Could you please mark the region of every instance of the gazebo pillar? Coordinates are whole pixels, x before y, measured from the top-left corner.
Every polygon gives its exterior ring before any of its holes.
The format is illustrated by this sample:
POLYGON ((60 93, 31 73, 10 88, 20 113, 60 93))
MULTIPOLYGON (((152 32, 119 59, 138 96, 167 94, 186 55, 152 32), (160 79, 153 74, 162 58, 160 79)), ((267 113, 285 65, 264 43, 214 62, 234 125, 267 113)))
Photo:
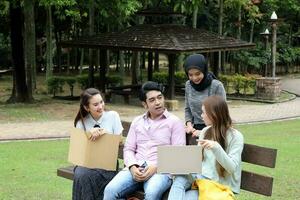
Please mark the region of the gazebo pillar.
POLYGON ((152 81, 153 75, 153 52, 148 52, 148 81, 152 81))
POLYGON ((158 72, 159 70, 159 52, 156 51, 155 53, 154 64, 154 71, 158 72))
POLYGON ((100 84, 99 88, 102 93, 105 94, 105 90, 106 76, 107 60, 107 58, 106 54, 107 50, 105 50, 101 49, 100 52, 100 75, 99 73, 100 80, 100 84))
POLYGON ((175 63, 176 55, 174 54, 168 54, 169 71, 168 82, 167 100, 165 101, 166 105, 166 106, 170 111, 179 109, 178 108, 178 101, 174 99, 175 97, 175 63))

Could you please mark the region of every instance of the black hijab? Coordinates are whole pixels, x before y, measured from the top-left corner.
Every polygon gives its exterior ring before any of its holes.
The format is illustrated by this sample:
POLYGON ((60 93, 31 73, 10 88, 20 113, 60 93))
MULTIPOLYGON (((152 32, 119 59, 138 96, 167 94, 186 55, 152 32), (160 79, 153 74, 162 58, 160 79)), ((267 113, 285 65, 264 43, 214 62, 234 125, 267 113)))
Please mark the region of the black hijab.
POLYGON ((189 70, 194 68, 199 70, 203 73, 204 77, 203 78, 199 84, 195 84, 194 82, 190 80, 190 83, 193 88, 197 91, 202 91, 204 90, 211 85, 212 80, 216 78, 212 73, 208 72, 208 69, 205 57, 201 54, 195 54, 188 56, 184 64, 184 68, 187 75, 188 77, 188 72, 189 70))

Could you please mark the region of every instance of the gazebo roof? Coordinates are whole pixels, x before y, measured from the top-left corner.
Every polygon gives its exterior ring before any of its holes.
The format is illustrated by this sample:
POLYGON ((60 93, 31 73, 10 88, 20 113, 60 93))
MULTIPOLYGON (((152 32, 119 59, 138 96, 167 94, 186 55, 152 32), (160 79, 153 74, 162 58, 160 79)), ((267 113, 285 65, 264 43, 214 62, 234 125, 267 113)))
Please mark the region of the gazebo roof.
POLYGON ((89 48, 112 49, 122 50, 143 51, 157 51, 167 53, 190 52, 211 52, 220 51, 235 50, 254 47, 255 44, 229 37, 220 37, 218 34, 199 29, 192 28, 182 25, 164 24, 152 25, 147 24, 143 25, 139 25, 130 27, 120 32, 104 33, 98 35, 85 37, 67 41, 63 41, 60 43, 62 47, 82 47, 89 48))

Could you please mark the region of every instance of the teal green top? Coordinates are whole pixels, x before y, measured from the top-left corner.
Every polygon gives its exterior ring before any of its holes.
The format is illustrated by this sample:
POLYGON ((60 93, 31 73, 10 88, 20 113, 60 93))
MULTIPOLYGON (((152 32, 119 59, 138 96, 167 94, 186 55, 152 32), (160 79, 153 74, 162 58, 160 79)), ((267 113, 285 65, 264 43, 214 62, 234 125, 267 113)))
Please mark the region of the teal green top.
MULTIPOLYGON (((226 142, 226 151, 224 151, 220 144, 216 142, 216 145, 211 149, 204 149, 204 159, 202 163, 202 175, 210 179, 230 187, 234 193, 240 193, 241 175, 241 155, 243 150, 244 142, 243 135, 236 129, 231 128, 227 131, 226 142), (219 177, 216 167, 216 161, 218 161, 222 167, 226 170, 225 177, 219 177)), ((204 139, 205 133, 209 127, 205 127, 199 134, 199 139, 204 139)))

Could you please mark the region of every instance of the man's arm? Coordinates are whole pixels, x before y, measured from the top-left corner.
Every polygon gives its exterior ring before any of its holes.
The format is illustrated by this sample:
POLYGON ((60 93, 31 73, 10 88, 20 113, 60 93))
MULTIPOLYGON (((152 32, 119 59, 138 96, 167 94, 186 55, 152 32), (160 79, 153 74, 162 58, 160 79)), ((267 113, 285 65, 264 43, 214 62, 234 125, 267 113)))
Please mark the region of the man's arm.
POLYGON ((135 156, 137 146, 136 141, 137 136, 136 138, 135 126, 136 126, 134 121, 133 121, 130 127, 125 143, 123 151, 124 155, 124 162, 127 167, 131 167, 133 165, 138 165, 138 163, 135 156))

